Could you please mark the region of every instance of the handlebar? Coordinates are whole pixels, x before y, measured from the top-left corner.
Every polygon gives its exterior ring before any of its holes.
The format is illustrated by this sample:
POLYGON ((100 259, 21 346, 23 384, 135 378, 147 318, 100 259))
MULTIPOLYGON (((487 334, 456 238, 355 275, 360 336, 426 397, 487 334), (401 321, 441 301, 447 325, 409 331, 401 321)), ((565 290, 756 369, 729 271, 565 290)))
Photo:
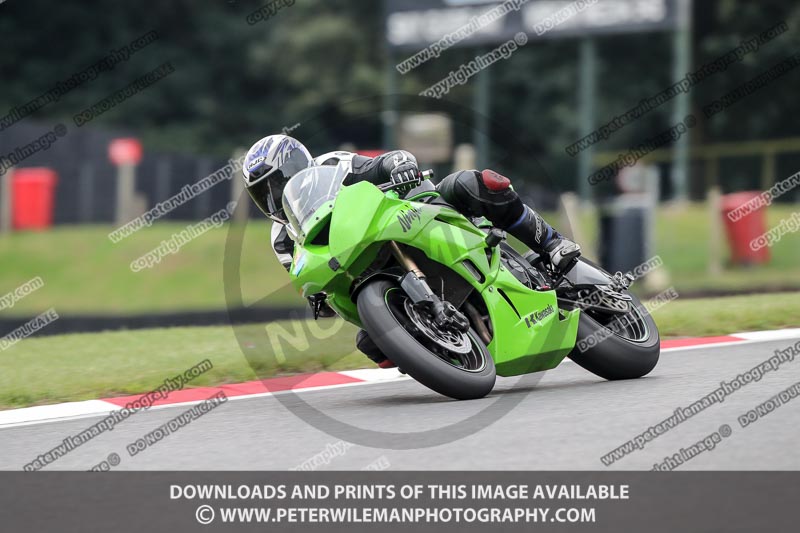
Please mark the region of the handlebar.
MULTIPOLYGON (((394 183, 388 182, 377 186, 379 189, 384 192, 398 188, 408 187, 408 183, 400 183, 396 184, 394 183)), ((434 172, 432 169, 428 169, 421 172, 421 176, 420 183, 425 180, 430 179, 434 177, 434 172)))

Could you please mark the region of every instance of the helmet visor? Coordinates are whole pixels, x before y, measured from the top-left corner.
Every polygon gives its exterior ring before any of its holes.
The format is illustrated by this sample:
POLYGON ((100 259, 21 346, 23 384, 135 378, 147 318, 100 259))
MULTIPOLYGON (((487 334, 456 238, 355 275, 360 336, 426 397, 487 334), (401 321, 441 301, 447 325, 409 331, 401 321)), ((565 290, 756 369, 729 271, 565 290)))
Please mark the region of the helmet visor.
POLYGON ((311 161, 304 150, 298 147, 292 150, 282 164, 278 168, 287 181, 290 178, 299 171, 309 167, 311 163, 311 161))
POLYGON ((278 215, 278 209, 280 205, 276 205, 273 199, 273 194, 271 193, 270 180, 268 179, 264 179, 251 186, 247 190, 252 199, 261 211, 268 216, 278 215))

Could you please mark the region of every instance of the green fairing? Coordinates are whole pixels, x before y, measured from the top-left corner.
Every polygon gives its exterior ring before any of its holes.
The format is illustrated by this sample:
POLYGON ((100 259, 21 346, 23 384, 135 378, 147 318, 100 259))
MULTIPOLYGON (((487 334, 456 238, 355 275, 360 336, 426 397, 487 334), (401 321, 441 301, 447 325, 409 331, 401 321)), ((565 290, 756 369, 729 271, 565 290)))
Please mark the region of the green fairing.
POLYGON ((500 376, 510 376, 545 370, 557 366, 575 345, 580 310, 564 311, 558 309, 555 291, 534 291, 524 285, 501 265, 500 254, 494 251, 490 265, 486 252, 486 234, 465 217, 450 207, 401 199, 393 192, 384 192, 370 183, 362 182, 341 188, 335 198, 319 208, 303 230, 306 237, 298 240, 290 272, 293 284, 307 296, 323 291, 328 294, 328 303, 347 321, 361 326, 356 304, 350 295, 354 282, 375 259, 384 243, 393 241, 419 249, 431 259, 449 267, 470 283, 484 299, 493 325, 493 340, 488 346, 500 376), (312 244, 315 235, 323 229, 330 218, 329 244, 312 244), (463 264, 468 258, 483 275, 484 281, 479 281, 463 264), (330 263, 333 257, 339 264, 335 272, 330 263))

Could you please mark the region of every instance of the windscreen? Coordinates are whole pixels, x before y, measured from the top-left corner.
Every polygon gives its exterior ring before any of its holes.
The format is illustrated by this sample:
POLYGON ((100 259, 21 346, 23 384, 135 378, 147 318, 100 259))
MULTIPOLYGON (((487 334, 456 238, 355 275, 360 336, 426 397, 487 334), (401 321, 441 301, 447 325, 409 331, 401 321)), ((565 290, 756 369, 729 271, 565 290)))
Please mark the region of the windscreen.
POLYGON ((303 236, 308 228, 307 223, 321 206, 335 198, 346 175, 346 169, 340 165, 335 166, 320 166, 307 168, 293 176, 285 186, 282 200, 285 214, 296 235, 303 236))

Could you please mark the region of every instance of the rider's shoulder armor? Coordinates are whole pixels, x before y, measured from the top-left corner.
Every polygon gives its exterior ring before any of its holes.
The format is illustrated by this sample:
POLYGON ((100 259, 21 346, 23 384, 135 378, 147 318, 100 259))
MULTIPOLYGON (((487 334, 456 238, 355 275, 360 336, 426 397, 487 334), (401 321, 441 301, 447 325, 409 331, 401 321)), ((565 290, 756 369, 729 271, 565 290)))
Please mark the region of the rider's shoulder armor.
POLYGON ((333 151, 320 155, 314 159, 314 164, 319 166, 336 165, 341 165, 345 166, 348 173, 352 171, 352 158, 358 154, 345 151, 333 151))

